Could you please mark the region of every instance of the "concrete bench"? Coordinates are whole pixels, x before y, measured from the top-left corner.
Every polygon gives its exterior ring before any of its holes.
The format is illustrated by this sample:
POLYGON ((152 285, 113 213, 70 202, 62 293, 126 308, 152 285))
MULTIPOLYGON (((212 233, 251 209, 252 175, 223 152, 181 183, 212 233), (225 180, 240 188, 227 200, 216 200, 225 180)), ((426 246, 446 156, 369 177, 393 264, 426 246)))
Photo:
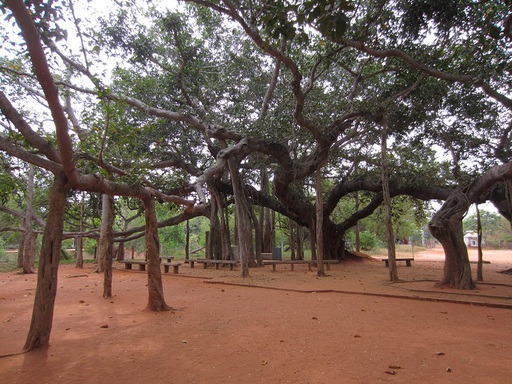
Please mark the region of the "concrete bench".
POLYGON ((273 269, 273 271, 276 271, 276 266, 285 264, 286 265, 290 265, 291 270, 294 271, 294 266, 297 265, 306 265, 308 266, 308 270, 311 271, 312 269, 312 265, 315 265, 316 263, 315 261, 307 260, 263 260, 263 264, 266 265, 272 265, 273 269))
MULTIPOLYGON (((405 261, 407 267, 411 267, 412 265, 412 261, 414 261, 414 258, 412 257, 408 257, 406 258, 398 258, 394 259, 398 262, 401 261, 405 261)), ((385 262, 385 266, 388 267, 389 267, 389 261, 387 257, 386 259, 382 259, 383 262, 385 262)))
MULTIPOLYGON (((340 260, 336 259, 327 259, 322 261, 325 266, 326 270, 330 270, 330 265, 333 264, 339 264, 340 262, 340 260)), ((317 261, 315 260, 313 261, 312 262, 313 266, 317 267, 317 261)))
POLYGON ((174 256, 160 256, 160 259, 170 263, 174 258, 174 256))
POLYGON ((215 269, 219 269, 220 266, 229 266, 230 270, 234 270, 234 268, 239 262, 236 260, 220 260, 200 259, 189 259, 188 262, 189 263, 191 268, 194 268, 194 263, 202 263, 204 269, 211 265, 215 265, 215 269))
POLYGON ((124 260, 120 260, 119 262, 124 264, 125 265, 125 269, 130 270, 132 270, 132 266, 134 265, 138 265, 140 271, 145 271, 146 269, 147 262, 146 260, 134 259, 126 259, 124 260))
POLYGON ((178 274, 179 268, 181 265, 181 263, 175 262, 165 262, 160 264, 164 266, 164 273, 169 273, 171 267, 173 268, 173 272, 174 274, 178 274))
MULTIPOLYGON (((133 265, 138 265, 138 269, 141 271, 146 271, 147 260, 135 259, 126 259, 124 260, 120 260, 119 262, 124 264, 126 270, 132 270, 133 265)), ((169 272, 169 267, 173 266, 173 272, 178 274, 178 269, 181 263, 172 263, 171 261, 174 257, 160 257, 161 260, 168 260, 168 262, 161 263, 164 267, 164 272, 169 272)))

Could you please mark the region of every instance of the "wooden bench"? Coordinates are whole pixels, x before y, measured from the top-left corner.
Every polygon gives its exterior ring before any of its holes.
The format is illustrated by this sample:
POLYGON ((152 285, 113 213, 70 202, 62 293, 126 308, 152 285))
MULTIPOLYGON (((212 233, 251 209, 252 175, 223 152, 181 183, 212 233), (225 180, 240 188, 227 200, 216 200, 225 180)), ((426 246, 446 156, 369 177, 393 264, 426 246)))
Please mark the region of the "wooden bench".
POLYGON ((125 265, 125 269, 130 270, 132 270, 132 266, 134 265, 138 265, 140 271, 145 271, 146 269, 147 262, 146 260, 134 259, 124 259, 126 260, 121 260, 118 262, 126 264, 125 265))
POLYGON ((173 272, 174 274, 178 274, 179 268, 180 265, 181 267, 181 263, 175 262, 165 262, 160 264, 164 266, 164 273, 169 273, 171 267, 173 268, 173 272))
POLYGON ((290 265, 291 271, 294 271, 294 266, 304 264, 308 266, 308 270, 311 271, 312 269, 312 265, 316 264, 316 262, 315 261, 307 260, 263 260, 263 264, 266 265, 272 265, 273 269, 273 271, 276 271, 276 266, 279 265, 285 264, 286 265, 290 265))
MULTIPOLYGON (((394 259, 398 262, 399 261, 405 261, 407 267, 411 267, 412 265, 412 261, 414 261, 414 258, 412 257, 408 258, 410 257, 405 258, 401 257, 403 258, 398 258, 394 259)), ((388 267, 389 267, 389 261, 387 257, 386 259, 382 259, 383 262, 385 262, 385 266, 388 267)))
POLYGON ((236 260, 220 260, 200 259, 189 259, 188 262, 189 263, 191 268, 194 268, 194 263, 202 263, 204 269, 211 265, 215 265, 215 269, 219 269, 220 266, 225 266, 229 265, 230 269, 230 270, 234 270, 234 268, 239 262, 236 260))

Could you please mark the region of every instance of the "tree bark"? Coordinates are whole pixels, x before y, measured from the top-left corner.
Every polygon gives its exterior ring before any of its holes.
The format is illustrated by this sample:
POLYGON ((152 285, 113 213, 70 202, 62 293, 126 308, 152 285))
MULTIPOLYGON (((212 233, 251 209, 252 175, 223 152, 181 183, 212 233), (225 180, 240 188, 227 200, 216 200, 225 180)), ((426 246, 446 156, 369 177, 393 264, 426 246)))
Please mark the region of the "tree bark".
POLYGON ((27 186, 27 200, 26 213, 24 221, 24 225, 23 260, 22 258, 23 273, 28 274, 35 273, 35 265, 36 243, 37 235, 33 229, 33 222, 35 219, 35 215, 33 207, 34 185, 34 177, 35 171, 33 165, 29 165, 29 174, 27 186))
POLYGON ((185 249, 185 260, 189 260, 190 258, 190 225, 189 220, 186 220, 186 230, 185 249))
POLYGON ((23 232, 20 237, 20 241, 18 245, 18 251, 17 264, 17 268, 23 268, 23 261, 25 245, 25 233, 23 232))
POLYGON ((112 296, 112 275, 113 253, 113 226, 115 217, 114 210, 114 197, 110 195, 104 194, 102 196, 102 221, 100 237, 98 247, 98 272, 104 272, 103 297, 107 298, 112 296))
POLYGON ((148 303, 146 308, 152 311, 162 311, 171 310, 172 308, 167 305, 164 298, 162 278, 160 264, 159 250, 158 225, 155 208, 155 201, 153 197, 150 197, 143 199, 145 211, 145 220, 146 228, 145 232, 146 248, 147 269, 148 277, 148 303))
POLYGON ((296 240, 297 256, 297 260, 304 260, 304 227, 297 225, 296 234, 296 240))
POLYGON ((106 259, 108 254, 111 249, 111 244, 113 231, 112 227, 113 221, 113 197, 103 193, 102 198, 102 219, 100 231, 100 236, 98 242, 97 255, 97 259, 98 263, 97 272, 101 273, 104 272, 106 265, 106 259))
POLYGON ((468 252, 463 240, 463 234, 462 219, 469 207, 469 201, 466 195, 462 191, 457 190, 450 196, 440 209, 433 217, 428 226, 433 236, 442 244, 445 254, 444 276, 438 284, 439 286, 443 286, 447 285, 461 289, 469 289, 473 288, 474 284, 472 280, 468 252))
MULTIPOLYGON (((275 246, 275 212, 268 207, 263 208, 262 223, 262 238, 263 236, 262 252, 272 253, 275 246)), ((263 168, 261 173, 262 183, 261 191, 267 195, 271 194, 270 193, 270 184, 267 170, 263 168)))
POLYGON ((316 251, 317 269, 317 276, 322 277, 326 276, 323 263, 324 257, 324 243, 323 220, 323 193, 321 173, 321 167, 318 167, 316 171, 315 188, 316 186, 316 245, 317 253, 316 251))
POLYGON ((27 228, 27 233, 25 238, 24 247, 23 270, 23 274, 30 274, 35 273, 36 269, 35 265, 36 249, 37 233, 34 232, 32 227, 30 224, 30 228, 27 228))
POLYGON ((343 234, 338 230, 337 226, 328 221, 323 222, 323 231, 324 253, 324 259, 333 259, 342 260, 350 258, 350 257, 346 255, 345 248, 345 243, 343 234))
POLYGON ((387 160, 387 122, 384 122, 382 127, 381 150, 381 161, 382 183, 383 198, 384 202, 386 216, 385 217, 387 240, 388 255, 389 273, 390 281, 397 281, 399 280, 397 271, 395 245, 395 238, 392 225, 392 219, 391 200, 389 186, 388 161, 387 160))
POLYGON ((477 220, 476 219, 477 229, 477 234, 478 250, 477 273, 477 281, 483 281, 483 263, 482 240, 482 229, 480 213, 478 206, 478 204, 475 204, 477 220))
MULTIPOLYGON (((360 252, 361 249, 360 244, 360 222, 358 219, 355 226, 355 248, 356 252, 360 252)), ((360 193, 356 192, 355 199, 355 212, 359 211, 359 194, 360 193)))
MULTIPOLYGON (((464 192, 460 190, 456 190, 448 197, 443 205, 440 209, 434 216, 429 224, 429 229, 434 237, 441 242, 445 251, 445 261, 444 276, 438 285, 448 285, 463 289, 467 289, 475 287, 472 278, 467 249, 463 239, 462 220, 468 209, 471 204, 482 199, 495 184, 504 181, 506 186, 512 183, 512 163, 507 163, 492 167, 478 178, 474 180, 471 184, 464 192)), ((507 199, 506 207, 512 206, 512 197, 507 199)), ((504 208, 496 206, 502 214, 504 208)), ((499 202, 493 198, 491 194, 494 203, 499 202)))
POLYGON ((118 246, 116 258, 117 261, 120 261, 124 260, 125 250, 125 243, 124 241, 120 241, 118 246))
POLYGON ((229 159, 228 162, 233 188, 235 203, 235 217, 237 233, 237 244, 238 254, 241 265, 241 276, 244 278, 249 277, 249 266, 254 266, 254 263, 252 255, 252 233, 251 218, 248 210, 251 209, 247 200, 238 169, 235 164, 234 159, 229 159))
POLYGON ((224 252, 222 238, 223 234, 223 230, 221 222, 223 215, 222 207, 220 201, 217 197, 217 192, 214 187, 209 185, 209 189, 212 196, 211 200, 210 219, 210 229, 206 244, 206 252, 207 258, 222 260, 227 258, 229 254, 224 252))
POLYGON ((263 266, 262 249, 262 235, 260 221, 257 216, 253 207, 250 207, 250 214, 254 230, 255 241, 254 242, 254 250, 256 261, 257 266, 263 266))
POLYGON ((49 346, 49 341, 52 325, 56 293, 57 289, 58 269, 60 258, 65 209, 68 189, 65 185, 65 179, 63 175, 56 175, 51 193, 49 214, 43 237, 38 270, 37 283, 32 316, 30 327, 23 350, 28 351, 39 349, 47 349, 49 346))
POLYGON ((75 268, 83 269, 84 260, 83 257, 83 236, 79 235, 75 237, 75 256, 76 260, 75 261, 75 268))
POLYGON ((81 195, 82 199, 81 198, 80 213, 79 232, 80 234, 76 237, 75 242, 75 256, 76 262, 75 267, 82 269, 84 264, 83 255, 83 235, 82 237, 83 229, 84 206, 85 204, 83 192, 81 195))
POLYGON ((315 220, 311 218, 311 223, 309 229, 310 232, 311 257, 312 260, 317 260, 317 256, 316 235, 315 220))
POLYGON ((295 236, 295 232, 294 230, 295 224, 293 220, 289 219, 289 243, 291 255, 290 257, 292 261, 296 259, 296 245, 295 240, 296 240, 295 236))

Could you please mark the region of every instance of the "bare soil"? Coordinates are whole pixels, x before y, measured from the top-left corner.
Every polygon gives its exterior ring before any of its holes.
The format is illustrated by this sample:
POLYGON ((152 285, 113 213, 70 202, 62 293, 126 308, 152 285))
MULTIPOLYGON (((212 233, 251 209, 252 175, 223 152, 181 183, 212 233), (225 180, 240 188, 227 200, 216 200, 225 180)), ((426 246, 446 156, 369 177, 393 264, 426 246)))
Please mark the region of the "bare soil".
MULTIPOLYGON (((59 285, 50 350, 0 357, 0 383, 18 384, 41 383, 178 383, 420 383, 510 383, 512 375, 512 276, 497 272, 512 267, 512 253, 508 251, 485 251, 484 280, 473 292, 435 287, 435 281, 441 279, 444 256, 440 248, 416 254, 413 268, 399 263, 399 277, 404 281, 391 284, 383 261, 371 259, 331 266, 327 277, 319 278, 305 266, 278 266, 275 273, 270 266, 251 270, 251 278, 242 279, 236 270, 181 266, 179 275, 167 274, 163 276, 165 298, 174 311, 159 313, 147 312, 147 278, 145 272, 124 270, 119 265, 114 272, 114 298, 102 299, 102 276, 95 273, 91 264, 82 270, 66 265, 60 267, 59 285)), ((0 356, 20 352, 28 331, 37 276, 2 272, 0 276, 0 356)), ((477 260, 473 250, 470 259, 477 260)))

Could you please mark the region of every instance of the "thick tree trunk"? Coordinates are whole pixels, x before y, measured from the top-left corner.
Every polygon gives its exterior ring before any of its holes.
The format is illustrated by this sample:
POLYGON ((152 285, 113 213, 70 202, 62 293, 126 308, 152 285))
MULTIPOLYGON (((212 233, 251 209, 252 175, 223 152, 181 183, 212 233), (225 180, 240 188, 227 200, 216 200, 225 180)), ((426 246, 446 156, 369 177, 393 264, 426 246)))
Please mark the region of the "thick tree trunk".
POLYGON ((433 217, 428 226, 431 233, 442 244, 445 254, 444 276, 438 284, 440 286, 446 285, 462 289, 469 289, 473 288, 474 284, 472 280, 468 252, 463 240, 463 234, 462 219, 469 207, 469 202, 467 197, 462 191, 457 190, 448 198, 441 208, 433 217))
MULTIPOLYGON (((213 192, 212 193, 210 219, 210 229, 206 244, 206 252, 207 258, 222 260, 228 257, 229 254, 223 253, 222 240, 222 230, 220 221, 219 216, 223 217, 222 208, 219 202, 219 199, 216 198, 217 191, 213 192)), ((216 189, 210 186, 209 190, 213 191, 216 189)))
POLYGON ((330 222, 324 222, 323 232, 324 244, 324 258, 329 259, 344 260, 349 258, 345 251, 345 242, 343 236, 336 227, 330 222))
POLYGON ((225 209, 221 195, 217 189, 211 184, 209 189, 212 196, 212 206, 215 205, 216 209, 217 216, 219 238, 218 238, 221 256, 221 259, 233 260, 234 256, 231 248, 228 219, 229 215, 225 209))
POLYGON ((241 264, 241 274, 244 278, 249 277, 249 266, 255 266, 255 265, 252 253, 252 232, 251 219, 249 209, 251 209, 243 188, 241 178, 233 159, 229 159, 228 162, 233 188, 235 204, 235 216, 236 224, 238 256, 241 264))
POLYGON ((58 175, 55 178, 50 199, 50 205, 49 214, 43 237, 38 270, 37 283, 32 316, 29 332, 24 347, 25 352, 37 349, 45 349, 49 347, 49 341, 53 318, 55 300, 57 289, 58 269, 60 257, 65 208, 68 190, 65 186, 64 176, 58 175))
POLYGON ((453 191, 441 208, 434 216, 429 224, 429 228, 434 237, 440 241, 445 251, 445 265, 443 278, 438 284, 443 285, 448 285, 467 290, 475 285, 472 279, 467 249, 463 241, 462 220, 470 205, 475 202, 481 200, 495 184, 504 181, 507 192, 502 200, 491 192, 491 199, 503 215, 512 204, 512 162, 492 167, 479 177, 474 180, 464 193, 460 190, 453 191), (504 205, 498 204, 504 201, 504 205))
POLYGON ((153 197, 144 199, 145 217, 145 229, 146 251, 148 282, 148 294, 149 292, 147 309, 154 311, 162 311, 171 310, 172 308, 167 305, 164 298, 162 279, 160 264, 159 250, 158 225, 155 208, 155 201, 153 197))

